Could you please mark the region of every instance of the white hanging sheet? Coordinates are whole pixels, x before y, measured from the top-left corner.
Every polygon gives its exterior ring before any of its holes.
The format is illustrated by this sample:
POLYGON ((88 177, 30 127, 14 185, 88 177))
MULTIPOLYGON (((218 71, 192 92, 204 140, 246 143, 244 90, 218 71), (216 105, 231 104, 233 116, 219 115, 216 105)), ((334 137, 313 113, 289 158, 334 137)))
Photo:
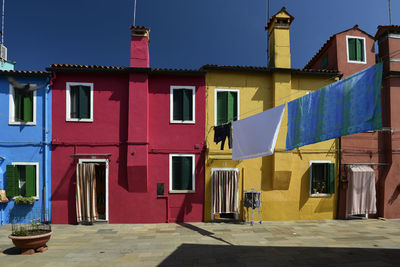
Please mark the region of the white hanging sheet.
POLYGON ((271 155, 273 154, 281 123, 285 108, 285 104, 273 108, 258 114, 233 122, 233 141, 232 160, 241 160, 271 155))

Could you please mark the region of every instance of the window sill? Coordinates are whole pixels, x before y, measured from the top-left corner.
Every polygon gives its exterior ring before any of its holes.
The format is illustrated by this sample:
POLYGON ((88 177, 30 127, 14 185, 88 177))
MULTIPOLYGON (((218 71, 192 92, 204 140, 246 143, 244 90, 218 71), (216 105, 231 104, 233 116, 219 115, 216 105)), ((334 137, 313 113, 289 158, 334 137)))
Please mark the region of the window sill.
POLYGON ((326 197, 331 197, 332 194, 326 193, 317 193, 315 194, 310 194, 310 197, 313 198, 318 198, 323 197, 328 198, 326 197))
MULTIPOLYGON (((35 199, 35 201, 39 200, 39 197, 35 196, 33 197, 31 197, 35 199)), ((15 196, 11 198, 14 200, 18 197, 24 197, 22 196, 15 196)))
POLYGON ((365 61, 357 61, 349 60, 346 62, 350 63, 361 64, 367 64, 367 62, 365 61))
POLYGON ((193 190, 171 190, 168 192, 174 194, 185 193, 195 193, 195 191, 193 190))
POLYGON ((93 122, 93 119, 72 119, 68 118, 67 117, 66 122, 93 122))
POLYGON ((170 124, 195 124, 195 121, 170 121, 170 124))
POLYGON ((19 122, 11 121, 10 120, 9 125, 14 125, 19 126, 17 125, 30 126, 35 126, 36 124, 36 122, 19 122))

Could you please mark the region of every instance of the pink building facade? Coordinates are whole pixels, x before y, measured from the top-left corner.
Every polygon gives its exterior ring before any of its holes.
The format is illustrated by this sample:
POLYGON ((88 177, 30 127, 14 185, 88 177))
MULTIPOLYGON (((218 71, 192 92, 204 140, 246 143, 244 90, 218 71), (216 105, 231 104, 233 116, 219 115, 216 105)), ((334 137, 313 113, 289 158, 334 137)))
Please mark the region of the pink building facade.
POLYGON ((194 222, 203 220, 204 181, 205 91, 205 77, 203 72, 194 70, 149 69, 149 29, 142 27, 132 27, 130 67, 118 67, 67 65, 52 65, 49 69, 52 73, 53 106, 52 175, 52 223, 77 223, 76 198, 76 174, 77 164, 94 163, 96 171, 96 198, 99 220, 111 223, 150 223, 173 222, 194 222))

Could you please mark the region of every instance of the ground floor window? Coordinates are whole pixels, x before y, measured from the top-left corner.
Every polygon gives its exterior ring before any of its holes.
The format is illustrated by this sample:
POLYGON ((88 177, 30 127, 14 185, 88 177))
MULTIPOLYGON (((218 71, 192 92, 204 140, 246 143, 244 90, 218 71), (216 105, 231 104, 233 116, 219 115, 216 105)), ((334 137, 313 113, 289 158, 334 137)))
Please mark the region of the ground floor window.
POLYGON ((172 193, 180 193, 195 192, 195 171, 194 173, 195 165, 195 154, 170 154, 169 164, 170 166, 169 177, 170 175, 170 187, 169 191, 172 193))
POLYGON ((330 162, 320 161, 310 161, 310 196, 327 195, 335 193, 335 168, 334 164, 330 162))
POLYGON ((6 184, 6 190, 7 196, 12 197, 16 196, 33 197, 38 197, 38 163, 12 163, 11 165, 7 165, 6 170, 6 175, 7 179, 6 184))

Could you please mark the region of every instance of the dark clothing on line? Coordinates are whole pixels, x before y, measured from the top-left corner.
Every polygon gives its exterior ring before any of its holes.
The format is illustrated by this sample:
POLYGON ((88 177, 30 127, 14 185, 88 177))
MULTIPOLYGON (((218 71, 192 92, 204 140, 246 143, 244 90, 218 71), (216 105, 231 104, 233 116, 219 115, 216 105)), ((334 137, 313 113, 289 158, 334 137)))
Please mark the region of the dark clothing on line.
POLYGON ((228 144, 229 148, 232 148, 232 138, 231 123, 227 123, 229 124, 224 124, 219 126, 215 126, 214 129, 214 142, 217 144, 222 141, 221 146, 221 151, 222 149, 223 151, 226 138, 227 136, 228 138, 228 144))

